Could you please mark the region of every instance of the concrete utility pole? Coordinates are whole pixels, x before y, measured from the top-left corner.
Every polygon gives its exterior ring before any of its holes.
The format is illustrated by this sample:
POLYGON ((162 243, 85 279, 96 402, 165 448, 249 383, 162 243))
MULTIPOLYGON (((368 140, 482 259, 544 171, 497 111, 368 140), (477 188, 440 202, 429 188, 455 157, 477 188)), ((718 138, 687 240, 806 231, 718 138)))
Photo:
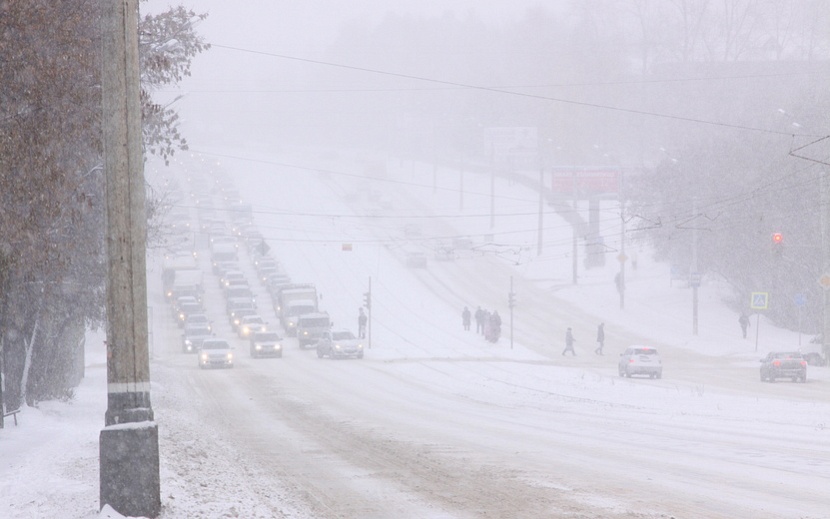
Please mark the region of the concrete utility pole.
POLYGON ((158 434, 150 401, 146 268, 145 186, 143 168, 138 48, 138 0, 106 0, 102 21, 103 48, 102 69, 103 138, 106 183, 108 279, 107 294, 107 359, 108 407, 105 416, 105 425, 100 434, 100 506, 109 505, 122 515, 156 518, 160 512, 160 488, 158 434))
MULTIPOLYGON (((820 196, 822 212, 821 211, 822 257, 822 278, 830 273, 830 181, 828 168, 825 164, 821 171, 820 182, 820 187, 821 191, 820 196)), ((830 289, 824 284, 823 297, 822 352, 826 359, 830 354, 830 289)))

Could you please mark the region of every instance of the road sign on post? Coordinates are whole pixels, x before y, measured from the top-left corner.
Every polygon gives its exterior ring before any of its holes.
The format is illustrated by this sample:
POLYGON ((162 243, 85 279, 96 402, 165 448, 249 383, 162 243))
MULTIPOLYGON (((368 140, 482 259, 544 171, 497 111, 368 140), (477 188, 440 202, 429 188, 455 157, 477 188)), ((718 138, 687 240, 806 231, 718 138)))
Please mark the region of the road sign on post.
POLYGON ((750 308, 754 310, 764 310, 768 309, 768 298, 769 294, 766 292, 752 292, 751 297, 750 308))
MULTIPOLYGON (((765 310, 768 308, 769 298, 769 294, 766 292, 753 292, 751 295, 750 308, 754 310, 765 310)), ((760 313, 756 313, 756 336, 755 351, 758 351, 759 330, 760 318, 760 313)))

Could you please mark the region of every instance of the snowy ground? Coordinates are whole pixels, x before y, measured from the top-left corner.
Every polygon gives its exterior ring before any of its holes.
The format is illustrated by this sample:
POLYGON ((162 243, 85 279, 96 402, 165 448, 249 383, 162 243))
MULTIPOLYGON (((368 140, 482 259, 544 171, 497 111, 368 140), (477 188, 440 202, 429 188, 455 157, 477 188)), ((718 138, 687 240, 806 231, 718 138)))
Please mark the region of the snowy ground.
MULTIPOLYGON (((621 309, 612 279, 618 268, 614 251, 603 269, 579 270, 578 284, 572 284, 571 230, 558 216, 546 213, 544 254, 536 256, 537 197, 519 185, 497 181, 497 217, 491 229, 489 180, 467 173, 462 183, 459 171, 439 170, 433 187, 432 166, 393 162, 384 178, 365 178, 365 160, 339 155, 307 157, 246 149, 247 162, 223 156, 222 167, 254 207, 256 223, 293 280, 315 282, 336 324, 354 329, 363 294, 372 280, 372 346, 362 361, 324 361, 290 342, 283 359, 251 360, 240 340, 235 370, 199 372, 194 358, 179 352, 179 332, 161 301, 158 264, 151 263, 148 279, 152 320, 152 399, 160 434, 163 518, 338 518, 578 517, 583 518, 830 518, 830 378, 827 368, 809 368, 807 384, 764 384, 758 380, 758 359, 769 350, 798 348, 798 334, 753 321, 749 339, 742 340, 736 314, 722 305, 722 287, 709 278, 700 289, 699 335, 692 335, 691 289, 670 283, 668 266, 652 262, 647 252, 629 244, 626 251, 638 259, 637 271, 629 266, 625 309, 621 309), (663 380, 618 378, 617 355, 626 346, 642 342, 660 348, 665 363, 663 380), (455 262, 430 261, 426 270, 405 267, 405 250, 432 251, 436 237, 470 236, 479 249, 460 252, 455 262), (462 306, 497 309, 504 320, 502 339, 494 345, 460 327, 462 306), (578 356, 562 358, 564 330, 573 326, 578 356), (596 325, 606 322, 606 356, 594 356, 596 325), (516 294, 512 348, 507 296, 512 278, 516 294)), ((101 334, 90 333, 87 343, 87 375, 71 403, 48 402, 23 410, 17 428, 11 422, 0 434, 0 516, 12 518, 121 517, 110 509, 98 512, 98 440, 106 407, 106 375, 101 334)), ((602 205, 602 229, 611 250, 619 246, 619 217, 611 203, 602 205)), ((208 304, 223 322, 219 287, 209 282, 208 304)), ((188 162, 177 167, 202 175, 205 167, 188 162)))

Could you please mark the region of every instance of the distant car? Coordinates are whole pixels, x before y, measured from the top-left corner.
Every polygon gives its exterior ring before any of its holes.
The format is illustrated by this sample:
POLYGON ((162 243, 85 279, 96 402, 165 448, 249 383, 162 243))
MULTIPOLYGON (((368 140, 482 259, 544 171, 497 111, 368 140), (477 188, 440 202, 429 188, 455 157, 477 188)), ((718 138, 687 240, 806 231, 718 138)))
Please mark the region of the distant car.
POLYGON ((427 255, 421 252, 411 252, 406 255, 406 266, 412 268, 427 268, 427 255))
POLYGON ((216 367, 225 368, 233 368, 234 365, 233 350, 229 342, 223 339, 211 338, 203 341, 198 353, 199 368, 212 368, 216 367))
POLYGON ((323 333, 321 337, 316 343, 316 350, 318 358, 322 358, 327 356, 331 358, 339 358, 354 357, 360 359, 364 357, 364 351, 363 340, 357 338, 351 331, 345 330, 336 330, 323 333))
POLYGON ((259 314, 248 315, 242 316, 236 330, 240 338, 245 339, 249 339, 253 333, 265 331, 267 330, 267 323, 259 314))
POLYGON ((204 324, 212 332, 212 323, 206 314, 202 313, 195 313, 193 314, 188 314, 185 320, 185 327, 189 326, 187 325, 204 324))
POLYGON ((269 357, 282 357, 282 338, 276 332, 270 331, 262 331, 253 333, 250 338, 250 354, 252 358, 269 357))
POLYGON ((799 381, 806 382, 807 362, 800 352, 771 352, 764 358, 760 360, 761 364, 760 369, 760 379, 762 382, 766 381, 775 382, 776 378, 791 378, 793 382, 799 381))
POLYGON ((636 345, 627 348, 620 356, 618 367, 619 377, 630 377, 634 375, 647 375, 651 378, 662 379, 662 364, 660 356, 656 348, 636 345))
POLYGON ((185 325, 183 334, 182 335, 182 351, 185 353, 196 353, 201 346, 204 340, 212 337, 211 327, 206 323, 190 323, 185 325))
POLYGON ((174 314, 179 327, 183 327, 189 315, 204 313, 204 309, 202 305, 195 297, 189 296, 183 296, 178 298, 175 304, 175 309, 174 314))
POLYGON ((826 366, 826 361, 819 352, 808 352, 803 354, 803 356, 808 365, 813 366, 826 366))

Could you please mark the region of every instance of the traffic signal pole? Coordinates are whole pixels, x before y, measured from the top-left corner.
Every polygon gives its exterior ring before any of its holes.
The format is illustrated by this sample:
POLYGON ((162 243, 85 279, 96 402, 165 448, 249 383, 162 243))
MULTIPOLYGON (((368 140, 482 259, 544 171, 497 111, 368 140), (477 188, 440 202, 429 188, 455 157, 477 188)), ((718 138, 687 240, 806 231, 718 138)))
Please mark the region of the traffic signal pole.
POLYGON ((138 0, 106 0, 102 19, 103 53, 101 78, 105 177, 106 181, 108 278, 107 287, 107 369, 108 395, 104 429, 100 432, 100 508, 107 504, 123 516, 156 518, 160 512, 160 487, 158 433, 150 401, 147 298, 146 291, 146 222, 138 52, 138 0))
POLYGON ((371 338, 372 324, 372 311, 371 306, 372 288, 371 277, 369 277, 368 284, 368 291, 364 295, 364 304, 367 309, 367 328, 366 332, 367 336, 367 345, 368 349, 371 349, 372 342, 371 338))

